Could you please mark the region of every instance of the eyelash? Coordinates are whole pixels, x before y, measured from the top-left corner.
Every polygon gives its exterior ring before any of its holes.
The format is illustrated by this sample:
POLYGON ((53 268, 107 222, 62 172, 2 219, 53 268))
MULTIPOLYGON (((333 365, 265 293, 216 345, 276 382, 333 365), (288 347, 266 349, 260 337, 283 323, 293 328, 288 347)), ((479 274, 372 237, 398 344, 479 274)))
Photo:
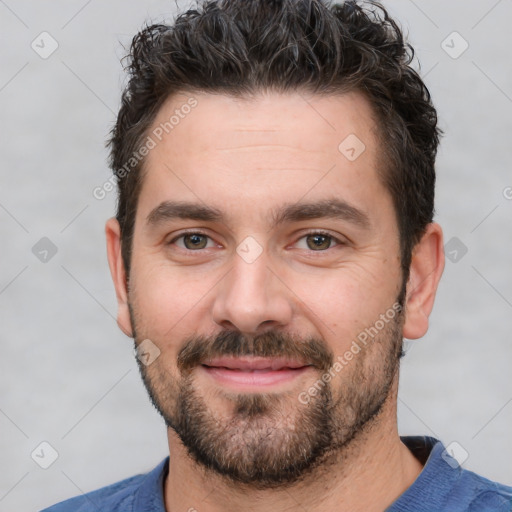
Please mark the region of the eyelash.
MULTIPOLYGON (((340 246, 346 245, 346 243, 332 235, 332 234, 326 231, 320 230, 313 230, 313 231, 305 233, 294 243, 296 243, 300 240, 309 236, 318 235, 327 237, 340 246)), ((206 233, 199 230, 189 230, 182 233, 171 240, 168 245, 174 244, 178 240, 188 235, 199 235, 207 237, 211 240, 211 237, 206 233)), ((180 248, 181 250, 189 252, 200 252, 205 249, 192 250, 194 249, 180 248)), ((311 253, 321 253, 333 248, 332 246, 327 249, 316 251, 310 250, 311 253)))
POLYGON ((315 231, 308 232, 304 234, 298 239, 296 243, 300 240, 309 236, 317 235, 324 236, 330 239, 338 245, 332 247, 327 248, 329 249, 314 251, 315 250, 310 250, 311 253, 320 253, 325 252, 337 246, 342 246, 347 244, 330 233, 326 231, 320 230, 313 230, 315 231))

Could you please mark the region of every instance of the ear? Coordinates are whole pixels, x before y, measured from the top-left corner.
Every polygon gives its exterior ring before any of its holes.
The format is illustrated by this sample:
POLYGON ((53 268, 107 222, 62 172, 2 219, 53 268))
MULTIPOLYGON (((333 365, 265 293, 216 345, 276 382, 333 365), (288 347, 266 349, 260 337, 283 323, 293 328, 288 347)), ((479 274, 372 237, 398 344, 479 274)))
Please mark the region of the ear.
POLYGON ((117 323, 120 329, 129 337, 133 337, 131 322, 128 306, 128 299, 127 282, 125 270, 121 252, 121 246, 120 225, 116 218, 111 218, 106 222, 105 229, 108 260, 111 274, 115 287, 118 304, 118 308, 117 323))
POLYGON ((428 329, 428 318, 432 310, 439 281, 443 272, 445 263, 443 243, 443 234, 440 225, 436 223, 430 223, 418 244, 413 249, 406 296, 405 319, 403 330, 403 337, 411 339, 416 339, 424 336, 428 329))

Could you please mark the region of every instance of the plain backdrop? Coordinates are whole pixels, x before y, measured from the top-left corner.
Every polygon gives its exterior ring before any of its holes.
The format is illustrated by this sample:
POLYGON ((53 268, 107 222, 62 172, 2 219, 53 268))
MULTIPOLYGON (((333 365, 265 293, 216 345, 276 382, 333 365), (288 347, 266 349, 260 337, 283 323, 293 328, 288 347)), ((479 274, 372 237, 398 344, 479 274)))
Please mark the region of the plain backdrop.
MULTIPOLYGON (((135 362, 131 341, 116 326, 116 300, 106 260, 103 222, 114 213, 115 191, 98 201, 91 192, 110 177, 104 143, 117 111, 124 78, 120 61, 132 37, 147 20, 173 19, 176 2, 159 0, 128 2, 118 0, 0 0, 0 118, 1 122, 0 255, 0 511, 33 511, 152 468, 168 454, 164 423, 149 402, 135 362), (54 449, 59 456, 46 470, 39 466, 55 458, 54 449)), ((422 340, 406 343, 399 395, 399 425, 401 434, 424 434, 438 437, 465 458, 464 467, 512 486, 512 270, 512 72, 510 59, 512 2, 491 0, 397 0, 384 2, 407 33, 421 63, 421 72, 431 92, 445 133, 438 157, 436 219, 444 227, 448 258, 428 333, 422 340)))

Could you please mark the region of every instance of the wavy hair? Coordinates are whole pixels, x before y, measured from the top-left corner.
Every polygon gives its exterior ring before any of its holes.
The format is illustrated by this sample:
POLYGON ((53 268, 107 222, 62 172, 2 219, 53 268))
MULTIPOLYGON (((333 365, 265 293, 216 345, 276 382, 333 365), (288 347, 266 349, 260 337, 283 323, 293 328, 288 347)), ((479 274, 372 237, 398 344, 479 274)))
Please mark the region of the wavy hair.
POLYGON ((123 260, 128 277, 129 272, 136 207, 142 181, 144 160, 140 161, 128 174, 118 172, 143 143, 160 107, 169 96, 178 92, 199 91, 246 97, 264 90, 283 92, 301 91, 322 94, 337 94, 356 91, 364 95, 372 107, 382 159, 377 173, 392 197, 400 234, 401 262, 405 281, 408 277, 412 251, 434 216, 435 159, 441 131, 437 126, 437 115, 427 88, 418 74, 410 65, 414 57, 414 48, 405 41, 401 30, 382 5, 373 1, 359 2, 351 0, 334 4, 321 0, 208 0, 176 17, 173 23, 147 26, 133 38, 127 64, 128 78, 117 120, 110 134, 110 166, 116 176, 118 186, 117 219, 120 223, 123 260))

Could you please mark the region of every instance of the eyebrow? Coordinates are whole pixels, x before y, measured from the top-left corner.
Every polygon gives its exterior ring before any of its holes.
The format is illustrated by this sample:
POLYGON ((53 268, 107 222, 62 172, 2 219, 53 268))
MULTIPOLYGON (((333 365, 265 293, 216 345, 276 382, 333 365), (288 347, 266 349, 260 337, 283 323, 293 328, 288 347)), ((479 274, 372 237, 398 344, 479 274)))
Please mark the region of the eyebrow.
POLYGON ((164 201, 151 211, 146 218, 146 224, 152 226, 156 225, 169 220, 180 219, 185 219, 201 221, 223 221, 224 217, 221 211, 212 207, 190 202, 184 202, 164 201))
POLYGON ((296 222, 324 218, 328 218, 341 220, 349 222, 359 227, 368 229, 371 225, 369 216, 361 210, 341 199, 333 198, 313 202, 301 203, 294 203, 283 207, 272 213, 272 228, 286 222, 296 222))
MULTIPOLYGON (((270 212, 271 229, 287 222, 296 222, 324 218, 329 218, 343 220, 362 228, 368 229, 371 224, 367 214, 354 206, 340 199, 333 198, 312 202, 303 202, 288 204, 270 212)), ((209 206, 192 202, 163 201, 146 216, 146 225, 155 226, 164 222, 177 219, 211 222, 226 222, 226 218, 219 209, 209 206)))

